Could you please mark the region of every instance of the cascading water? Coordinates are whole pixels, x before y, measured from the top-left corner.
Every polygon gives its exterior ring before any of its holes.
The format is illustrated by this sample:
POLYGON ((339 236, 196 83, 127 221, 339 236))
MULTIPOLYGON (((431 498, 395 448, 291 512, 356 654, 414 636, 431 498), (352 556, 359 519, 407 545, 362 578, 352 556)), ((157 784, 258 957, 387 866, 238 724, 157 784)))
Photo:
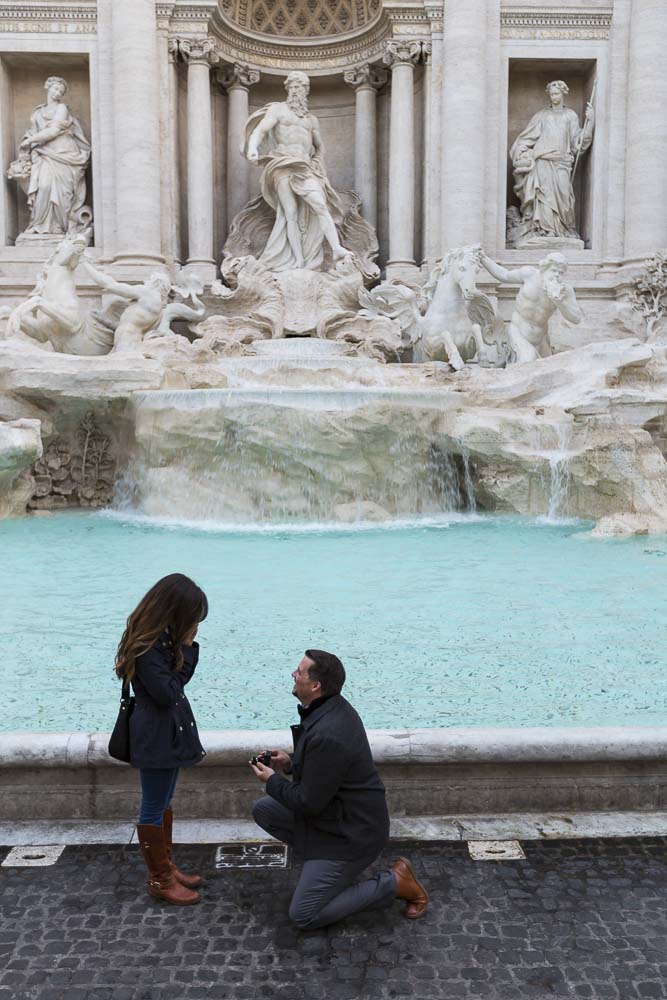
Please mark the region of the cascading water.
POLYGON ((546 520, 554 523, 566 515, 566 508, 570 482, 570 472, 569 465, 571 457, 570 443, 571 439, 571 425, 567 423, 558 423, 556 427, 557 441, 557 449, 548 455, 550 467, 550 490, 548 510, 546 520))
POLYGON ((116 506, 155 516, 202 521, 358 520, 408 516, 475 509, 469 460, 446 435, 440 395, 431 391, 357 387, 340 389, 260 387, 217 390, 160 391, 134 394, 133 403, 134 436, 129 445, 129 461, 116 494, 116 506))

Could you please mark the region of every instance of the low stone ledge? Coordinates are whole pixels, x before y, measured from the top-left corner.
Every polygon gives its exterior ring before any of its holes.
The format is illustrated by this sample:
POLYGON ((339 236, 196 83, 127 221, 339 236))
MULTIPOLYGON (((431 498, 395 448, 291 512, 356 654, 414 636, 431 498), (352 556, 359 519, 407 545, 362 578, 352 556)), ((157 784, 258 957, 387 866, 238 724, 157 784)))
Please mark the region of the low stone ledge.
MULTIPOLYGON (((378 764, 418 764, 422 765, 640 761, 667 760, 667 727, 585 727, 469 728, 393 730, 370 730, 369 735, 374 757, 378 764)), ((107 754, 108 733, 35 733, 9 732, 0 734, 0 768, 67 768, 123 766, 107 754)), ((289 747, 289 734, 285 729, 277 730, 219 730, 201 732, 202 742, 207 751, 203 766, 234 767, 245 764, 252 754, 266 747, 289 747)))

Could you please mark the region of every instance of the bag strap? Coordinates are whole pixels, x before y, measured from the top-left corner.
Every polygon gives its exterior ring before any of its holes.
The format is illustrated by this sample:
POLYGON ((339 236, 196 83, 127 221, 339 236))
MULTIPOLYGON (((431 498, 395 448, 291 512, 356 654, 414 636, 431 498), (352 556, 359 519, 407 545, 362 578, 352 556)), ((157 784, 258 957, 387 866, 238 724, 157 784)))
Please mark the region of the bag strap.
POLYGON ((121 694, 120 701, 125 700, 125 697, 130 698, 131 694, 130 682, 124 677, 122 681, 121 690, 121 694), (127 684, 127 695, 125 694, 126 686, 127 684))

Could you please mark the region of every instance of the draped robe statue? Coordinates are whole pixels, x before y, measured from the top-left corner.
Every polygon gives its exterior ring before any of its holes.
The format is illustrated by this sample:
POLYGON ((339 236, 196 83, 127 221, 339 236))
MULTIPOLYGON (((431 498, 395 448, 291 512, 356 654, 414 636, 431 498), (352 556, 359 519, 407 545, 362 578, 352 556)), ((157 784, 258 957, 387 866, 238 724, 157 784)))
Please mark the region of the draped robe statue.
POLYGON ((564 97, 569 91, 564 81, 552 81, 546 88, 552 106, 538 111, 517 138, 510 150, 515 182, 514 189, 521 204, 521 223, 516 227, 514 238, 517 244, 532 237, 545 237, 559 239, 578 239, 575 214, 575 198, 573 188, 573 168, 577 157, 591 146, 593 138, 593 109, 589 102, 583 128, 575 111, 564 106, 564 97))
POLYGON ((352 253, 342 246, 337 228, 343 221, 344 210, 340 199, 328 180, 323 158, 323 148, 317 120, 308 110, 309 79, 305 73, 296 71, 289 74, 286 80, 288 101, 269 104, 251 115, 247 123, 244 154, 250 162, 260 164, 263 168, 260 185, 263 199, 275 212, 275 223, 260 258, 261 263, 274 272, 296 269, 318 270, 323 263, 325 239, 330 246, 334 262, 352 253))
POLYGON ((47 103, 36 107, 31 115, 31 123, 19 146, 19 158, 10 167, 8 176, 19 181, 27 194, 31 220, 26 230, 26 235, 59 236, 80 231, 90 226, 92 215, 85 205, 86 193, 85 173, 91 156, 91 148, 80 123, 63 101, 68 88, 66 81, 59 77, 51 77, 46 81, 47 103))

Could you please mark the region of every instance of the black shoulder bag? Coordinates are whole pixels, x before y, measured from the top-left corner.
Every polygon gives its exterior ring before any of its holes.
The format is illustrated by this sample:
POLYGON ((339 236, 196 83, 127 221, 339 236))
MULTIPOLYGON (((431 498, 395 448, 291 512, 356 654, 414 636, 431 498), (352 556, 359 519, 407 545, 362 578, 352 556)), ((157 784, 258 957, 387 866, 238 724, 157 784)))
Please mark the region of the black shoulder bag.
POLYGON ((130 685, 127 681, 127 694, 124 680, 122 684, 120 706, 118 714, 108 745, 108 753, 113 758, 126 763, 130 763, 130 718, 135 705, 135 698, 131 693, 130 685))

